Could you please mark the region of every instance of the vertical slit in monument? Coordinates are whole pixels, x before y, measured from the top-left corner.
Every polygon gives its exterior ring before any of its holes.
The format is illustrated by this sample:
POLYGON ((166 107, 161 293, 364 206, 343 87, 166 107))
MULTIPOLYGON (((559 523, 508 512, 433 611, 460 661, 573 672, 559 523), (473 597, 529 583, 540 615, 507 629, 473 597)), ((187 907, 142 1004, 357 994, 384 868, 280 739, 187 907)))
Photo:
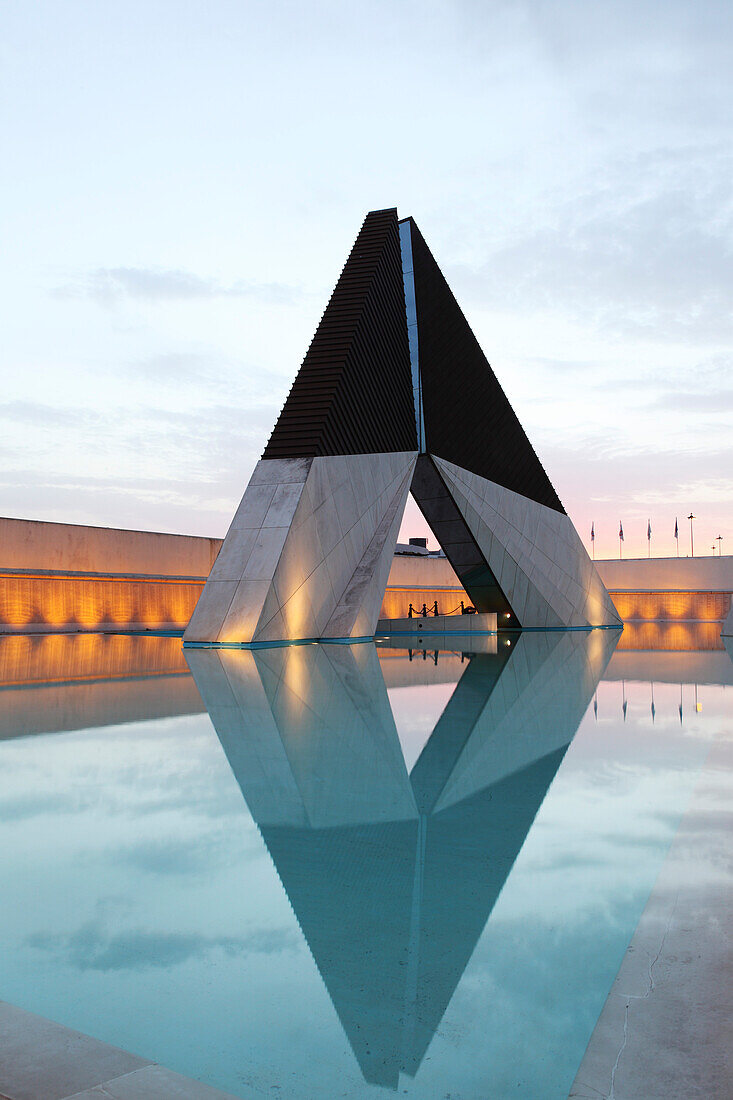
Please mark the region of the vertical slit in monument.
POLYGON ((453 498, 430 455, 420 454, 417 460, 411 488, 412 495, 477 611, 481 613, 496 613, 499 617, 499 624, 505 628, 514 628, 522 626, 472 534, 457 504, 453 498))
POLYGON ((426 450, 421 382, 419 366, 418 326, 412 250, 411 227, 410 218, 399 222, 399 234, 403 277, 408 340, 418 445, 418 449, 421 454, 426 450))

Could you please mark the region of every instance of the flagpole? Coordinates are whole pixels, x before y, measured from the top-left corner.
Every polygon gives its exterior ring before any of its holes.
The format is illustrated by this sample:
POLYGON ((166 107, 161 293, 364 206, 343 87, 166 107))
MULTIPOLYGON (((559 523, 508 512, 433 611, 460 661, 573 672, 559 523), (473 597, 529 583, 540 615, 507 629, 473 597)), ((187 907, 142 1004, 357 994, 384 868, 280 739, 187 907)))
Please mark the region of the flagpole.
POLYGON ((688 517, 690 524, 691 550, 691 557, 695 558, 694 557, 694 549, 693 526, 693 521, 696 517, 691 513, 688 517))

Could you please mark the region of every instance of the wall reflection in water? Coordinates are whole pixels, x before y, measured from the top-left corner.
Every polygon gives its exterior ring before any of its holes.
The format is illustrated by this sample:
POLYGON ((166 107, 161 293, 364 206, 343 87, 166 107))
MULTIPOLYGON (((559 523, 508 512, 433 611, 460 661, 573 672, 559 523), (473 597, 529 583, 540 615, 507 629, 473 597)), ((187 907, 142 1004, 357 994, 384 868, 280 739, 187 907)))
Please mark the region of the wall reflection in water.
POLYGON ((614 631, 583 633, 530 633, 502 640, 496 651, 464 655, 457 686, 413 768, 407 772, 375 646, 312 645, 254 651, 188 650, 187 659, 244 798, 259 828, 366 1081, 396 1089, 401 1071, 415 1075, 618 639, 614 631))
POLYGON ((203 709, 183 656, 180 637, 78 633, 37 635, 0 635, 0 739, 44 732, 59 732, 195 713, 203 709))

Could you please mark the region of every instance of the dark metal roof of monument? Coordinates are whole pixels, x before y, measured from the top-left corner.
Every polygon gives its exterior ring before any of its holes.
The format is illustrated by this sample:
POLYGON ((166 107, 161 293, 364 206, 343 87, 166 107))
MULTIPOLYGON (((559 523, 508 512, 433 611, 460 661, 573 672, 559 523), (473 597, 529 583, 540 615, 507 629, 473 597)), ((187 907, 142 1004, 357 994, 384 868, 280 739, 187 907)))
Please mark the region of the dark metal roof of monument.
MULTIPOLYGON (((397 210, 393 208, 368 213, 265 449, 263 459, 409 451, 418 449, 397 210)), ((451 462, 558 511, 565 511, 548 477, 415 222, 409 217, 417 320, 417 341, 426 451, 451 462)))
POLYGON ((565 511, 546 473, 435 260, 414 221, 410 218, 411 233, 418 330, 419 360, 427 451, 560 512, 565 511))
POLYGON ((263 454, 263 458, 309 457, 323 455, 361 454, 417 450, 417 442, 405 312, 405 304, 397 213, 395 209, 370 212, 366 217, 263 454))

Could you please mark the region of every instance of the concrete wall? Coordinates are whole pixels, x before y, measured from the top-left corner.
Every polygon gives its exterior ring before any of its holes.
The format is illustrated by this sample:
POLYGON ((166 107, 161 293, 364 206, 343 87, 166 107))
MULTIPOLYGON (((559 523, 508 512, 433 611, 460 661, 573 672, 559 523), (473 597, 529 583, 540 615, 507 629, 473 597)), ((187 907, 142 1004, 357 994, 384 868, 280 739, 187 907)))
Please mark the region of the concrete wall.
POLYGON ((0 518, 0 570, 45 570, 88 573, 149 575, 206 578, 217 555, 222 539, 15 519, 0 518))
POLYGON ((389 574, 388 587, 425 587, 438 589, 445 588, 463 591, 459 579, 446 558, 416 555, 400 555, 394 556, 389 574))
POLYGON ((733 556, 710 557, 684 558, 663 558, 612 560, 597 560, 595 565, 608 591, 664 591, 733 592, 733 556))
POLYGON ((731 594, 727 592, 674 590, 670 591, 638 591, 612 590, 611 594, 618 611, 624 622, 647 620, 656 620, 673 622, 686 621, 698 621, 721 622, 725 619, 731 605, 731 594))
MULTIPOLYGON (((0 632, 92 631, 122 629, 185 629, 223 540, 200 537, 0 518, 0 632)), ((623 620, 724 620, 729 611, 733 589, 733 556, 693 558, 658 558, 596 561, 599 574, 612 595, 623 620)), ((414 555, 394 556, 379 618, 406 617, 410 602, 416 608, 437 602, 442 615, 470 602, 446 558, 414 555)))
POLYGON ((380 613, 380 619, 397 619, 407 616, 410 603, 418 612, 424 602, 429 610, 437 600, 440 615, 455 613, 462 601, 469 606, 472 602, 461 585, 459 580, 446 558, 411 555, 394 555, 380 613))
POLYGON ((0 518, 0 632, 20 631, 30 633, 127 629, 182 629, 186 627, 221 544, 221 539, 24 520, 0 518))
POLYGON ((46 633, 75 631, 184 629, 189 620, 204 584, 204 580, 132 576, 103 576, 91 574, 15 571, 0 571, 0 632, 46 633))

